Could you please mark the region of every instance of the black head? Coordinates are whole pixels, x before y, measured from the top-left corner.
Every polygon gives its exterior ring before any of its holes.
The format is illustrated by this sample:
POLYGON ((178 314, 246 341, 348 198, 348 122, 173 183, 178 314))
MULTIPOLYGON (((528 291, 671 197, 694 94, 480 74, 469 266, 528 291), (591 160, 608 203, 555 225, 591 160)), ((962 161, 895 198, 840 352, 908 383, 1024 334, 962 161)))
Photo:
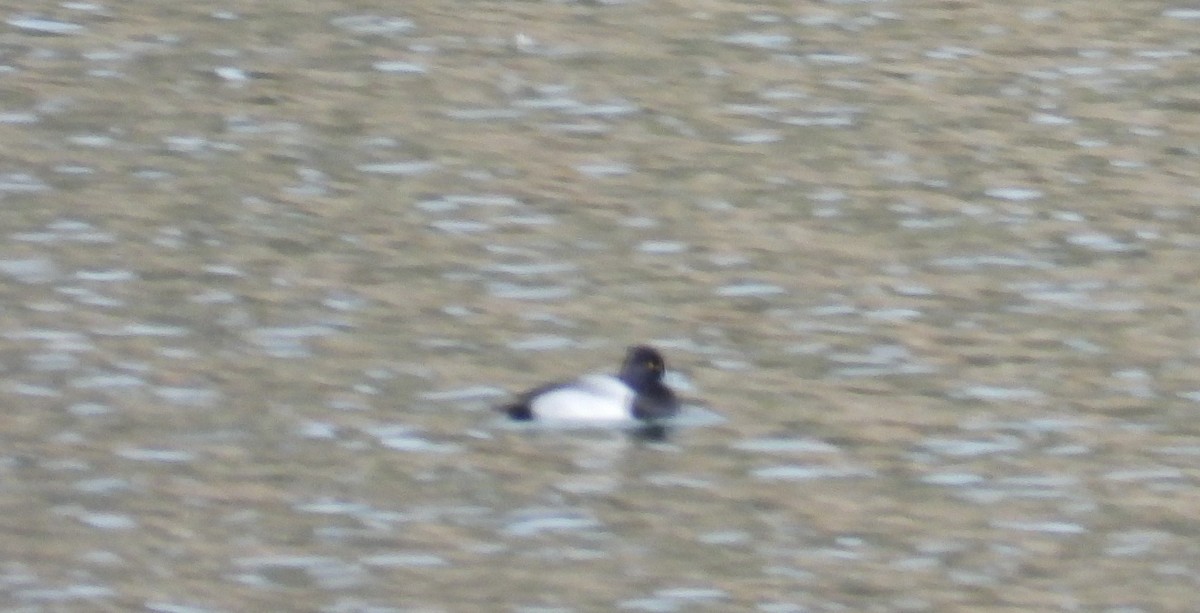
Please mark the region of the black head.
POLYGON ((635 390, 641 391, 660 385, 665 372, 665 363, 659 352, 648 346, 637 345, 629 348, 619 374, 619 378, 635 390))

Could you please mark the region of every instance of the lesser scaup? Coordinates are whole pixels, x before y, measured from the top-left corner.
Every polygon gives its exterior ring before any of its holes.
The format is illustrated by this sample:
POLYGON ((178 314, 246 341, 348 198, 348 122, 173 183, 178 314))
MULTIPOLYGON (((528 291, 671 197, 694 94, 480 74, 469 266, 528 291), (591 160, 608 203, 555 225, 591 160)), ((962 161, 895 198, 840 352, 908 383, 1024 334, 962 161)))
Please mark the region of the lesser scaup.
POLYGON ((679 410, 679 404, 672 390, 664 384, 665 362, 658 351, 648 346, 638 345, 629 348, 618 375, 588 375, 572 381, 549 384, 534 389, 519 396, 516 402, 498 408, 514 420, 527 420, 585 423, 618 422, 636 420, 643 424, 643 434, 659 439, 665 431, 656 421, 675 415, 679 410))

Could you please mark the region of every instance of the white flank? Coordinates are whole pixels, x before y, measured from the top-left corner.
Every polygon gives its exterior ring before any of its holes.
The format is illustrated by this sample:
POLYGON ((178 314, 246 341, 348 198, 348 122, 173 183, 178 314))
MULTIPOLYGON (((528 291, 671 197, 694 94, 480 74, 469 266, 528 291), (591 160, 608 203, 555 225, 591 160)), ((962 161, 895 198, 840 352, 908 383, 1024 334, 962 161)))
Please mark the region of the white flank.
POLYGON ((614 377, 605 375, 589 375, 572 382, 566 387, 544 393, 536 397, 530 404, 535 419, 580 422, 620 421, 632 419, 631 408, 635 394, 625 383, 614 377))

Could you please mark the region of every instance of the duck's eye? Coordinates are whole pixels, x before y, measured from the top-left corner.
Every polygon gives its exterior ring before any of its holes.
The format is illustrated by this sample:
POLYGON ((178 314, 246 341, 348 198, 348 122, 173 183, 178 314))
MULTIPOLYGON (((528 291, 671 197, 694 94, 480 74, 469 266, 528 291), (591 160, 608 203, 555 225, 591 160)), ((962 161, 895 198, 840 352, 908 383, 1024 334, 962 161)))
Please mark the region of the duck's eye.
POLYGON ((653 361, 647 361, 646 364, 647 368, 651 370, 659 370, 660 366, 657 362, 653 361))

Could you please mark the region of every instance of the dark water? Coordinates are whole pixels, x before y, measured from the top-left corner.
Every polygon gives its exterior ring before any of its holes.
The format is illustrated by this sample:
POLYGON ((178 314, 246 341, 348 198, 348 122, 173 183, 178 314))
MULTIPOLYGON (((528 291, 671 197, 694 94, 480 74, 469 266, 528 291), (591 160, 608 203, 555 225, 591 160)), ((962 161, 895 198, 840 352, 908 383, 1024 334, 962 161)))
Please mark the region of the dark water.
POLYGON ((1199 577, 1197 373, 1200 111, 1194 80, 1200 11, 1156 3, 733 3, 558 2, 196 5, 71 2, 6 12, 0 35, 0 374, 0 599, 6 610, 625 611, 1192 611, 1199 577), (489 407, 543 380, 614 368, 627 343, 659 345, 689 406, 688 420, 666 444, 646 444, 612 432, 531 431, 497 422, 489 407))

